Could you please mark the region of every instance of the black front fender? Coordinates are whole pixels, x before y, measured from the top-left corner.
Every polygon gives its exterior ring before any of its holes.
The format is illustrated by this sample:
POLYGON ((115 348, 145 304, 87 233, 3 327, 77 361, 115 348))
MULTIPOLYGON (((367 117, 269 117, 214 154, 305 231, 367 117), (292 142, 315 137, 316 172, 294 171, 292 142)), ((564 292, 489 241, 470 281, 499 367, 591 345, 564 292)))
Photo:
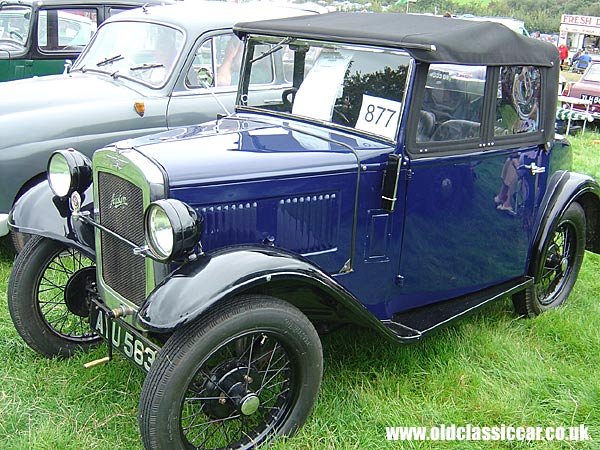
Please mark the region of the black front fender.
MULTIPOLYGON (((8 225, 10 229, 20 232, 38 235, 62 242, 78 249, 95 261, 95 251, 94 230, 92 226, 79 220, 73 220, 68 202, 55 196, 49 186, 48 181, 44 180, 23 194, 13 207, 9 215, 8 225)), ((93 191, 91 185, 82 196, 82 211, 93 213, 93 191)))
POLYGON ((296 287, 309 287, 320 294, 320 298, 327 299, 332 309, 343 310, 347 319, 351 321, 359 321, 366 326, 370 325, 392 338, 390 331, 347 290, 310 261, 297 254, 273 247, 251 246, 236 246, 222 249, 211 254, 198 257, 196 261, 190 262, 180 267, 155 288, 139 312, 139 317, 143 326, 152 331, 163 333, 170 332, 183 325, 198 318, 211 307, 235 295, 253 288, 262 287, 269 292, 269 286, 286 284, 296 287))
POLYGON ((586 238, 586 249, 596 253, 600 253, 600 233, 597 228, 600 223, 600 187, 594 179, 586 175, 566 171, 555 173, 551 179, 545 196, 541 203, 535 228, 537 230, 532 243, 532 258, 530 264, 530 274, 535 274, 540 266, 543 246, 549 235, 556 225, 562 215, 573 202, 580 202, 584 208, 588 224, 586 238))

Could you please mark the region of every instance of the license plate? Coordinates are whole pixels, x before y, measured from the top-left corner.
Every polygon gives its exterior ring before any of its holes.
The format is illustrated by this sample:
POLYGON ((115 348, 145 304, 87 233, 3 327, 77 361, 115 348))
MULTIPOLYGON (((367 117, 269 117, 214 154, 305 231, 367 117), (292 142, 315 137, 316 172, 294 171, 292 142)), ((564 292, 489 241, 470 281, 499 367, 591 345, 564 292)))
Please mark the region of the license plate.
POLYGON ((600 96, 596 95, 581 94, 581 98, 585 100, 589 100, 590 101, 594 104, 600 104, 600 96))
POLYGON ((114 320, 108 318, 107 312, 99 306, 92 309, 91 320, 91 325, 93 330, 107 341, 108 345, 110 345, 121 353, 138 367, 147 372, 152 364, 159 349, 160 348, 143 336, 128 324, 118 319, 114 320))

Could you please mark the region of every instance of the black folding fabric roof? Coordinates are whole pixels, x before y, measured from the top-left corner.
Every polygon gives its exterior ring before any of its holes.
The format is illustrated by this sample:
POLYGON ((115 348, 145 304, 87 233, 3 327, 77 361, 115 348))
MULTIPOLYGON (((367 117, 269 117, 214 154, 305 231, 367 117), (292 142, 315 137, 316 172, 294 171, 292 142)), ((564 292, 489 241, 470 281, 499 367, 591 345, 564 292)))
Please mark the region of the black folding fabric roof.
POLYGON ((415 59, 431 63, 454 63, 474 65, 523 65, 552 66, 558 64, 558 51, 550 44, 520 35, 499 23, 484 21, 475 21, 420 15, 389 13, 346 13, 340 12, 254 22, 238 23, 234 28, 237 35, 250 34, 264 34, 283 37, 290 36, 305 38, 406 49, 415 59))

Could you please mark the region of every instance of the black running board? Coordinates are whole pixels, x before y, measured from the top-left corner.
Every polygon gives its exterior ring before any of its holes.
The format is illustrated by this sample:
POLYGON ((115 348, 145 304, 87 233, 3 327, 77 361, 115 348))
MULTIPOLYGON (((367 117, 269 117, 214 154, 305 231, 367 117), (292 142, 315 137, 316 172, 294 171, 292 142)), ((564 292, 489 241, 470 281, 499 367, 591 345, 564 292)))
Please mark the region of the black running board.
POLYGON ((381 322, 399 341, 417 341, 430 332, 476 311, 487 304, 525 289, 533 284, 533 277, 521 277, 498 285, 470 294, 453 299, 417 308, 400 313, 394 314, 392 320, 385 320, 381 322))

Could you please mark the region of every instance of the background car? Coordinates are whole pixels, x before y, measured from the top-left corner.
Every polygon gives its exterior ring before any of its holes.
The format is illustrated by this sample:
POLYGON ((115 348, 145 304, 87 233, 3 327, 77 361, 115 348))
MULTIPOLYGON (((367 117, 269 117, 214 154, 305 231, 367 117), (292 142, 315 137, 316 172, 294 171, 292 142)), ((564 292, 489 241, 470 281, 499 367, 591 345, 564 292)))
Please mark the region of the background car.
MULTIPOLYGON (((182 2, 177 4, 140 9, 120 14, 109 19, 101 26, 89 45, 67 74, 0 83, 0 186, 0 236, 6 235, 8 213, 14 202, 25 191, 44 178, 48 156, 53 150, 73 147, 90 157, 94 150, 111 142, 212 119, 233 109, 241 60, 241 46, 231 30, 234 23, 240 20, 301 15, 313 12, 300 8, 282 7, 261 3, 259 8, 252 4, 236 4, 220 2, 182 2)), ((282 66, 273 64, 267 58, 263 77, 252 84, 259 91, 265 93, 274 87, 287 83, 282 66)))
POLYGON ((111 16, 120 12, 147 4, 171 3, 171 0, 152 0, 147 2, 139 0, 21 0, 17 1, 2 1, 0 8, 0 82, 43 75, 58 74, 64 70, 65 59, 75 59, 92 37, 99 24, 111 16))
MULTIPOLYGON (((573 97, 591 101, 588 112, 596 119, 600 119, 600 61, 593 61, 586 70, 579 81, 566 84, 563 94, 565 96, 573 97)), ((586 113, 586 105, 574 104, 572 108, 586 113)))

